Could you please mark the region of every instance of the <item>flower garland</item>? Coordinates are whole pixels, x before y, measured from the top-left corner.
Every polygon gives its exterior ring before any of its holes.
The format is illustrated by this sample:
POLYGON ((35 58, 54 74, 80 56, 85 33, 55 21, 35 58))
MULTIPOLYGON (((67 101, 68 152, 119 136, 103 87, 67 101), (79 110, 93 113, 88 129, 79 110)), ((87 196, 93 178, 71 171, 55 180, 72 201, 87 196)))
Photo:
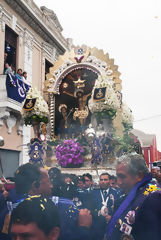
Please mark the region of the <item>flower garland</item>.
POLYGON ((58 163, 63 167, 65 167, 73 165, 78 166, 78 165, 83 163, 83 159, 82 154, 84 152, 84 148, 77 142, 73 139, 69 140, 65 140, 60 144, 56 147, 56 156, 58 160, 58 163))
POLYGON ((34 121, 48 123, 49 116, 49 112, 47 103, 46 102, 40 94, 38 90, 34 88, 30 88, 28 92, 27 93, 26 99, 32 99, 37 98, 36 103, 33 109, 29 111, 24 111, 26 110, 22 109, 22 117, 24 118, 25 124, 26 125, 31 125, 33 120, 34 121))
POLYGON ((151 193, 158 191, 161 191, 161 187, 160 189, 159 187, 155 185, 149 184, 149 185, 148 189, 147 187, 143 194, 147 196, 151 193))
POLYGON ((113 88, 111 83, 106 75, 99 75, 97 81, 96 79, 95 85, 92 92, 92 95, 88 103, 88 106, 91 112, 92 113, 93 113, 97 116, 101 115, 101 118, 109 116, 110 118, 114 118, 116 116, 117 110, 120 106, 119 99, 118 101, 117 95, 113 88), (106 88, 106 91, 104 100, 100 101, 94 101, 94 90, 98 88, 106 88))

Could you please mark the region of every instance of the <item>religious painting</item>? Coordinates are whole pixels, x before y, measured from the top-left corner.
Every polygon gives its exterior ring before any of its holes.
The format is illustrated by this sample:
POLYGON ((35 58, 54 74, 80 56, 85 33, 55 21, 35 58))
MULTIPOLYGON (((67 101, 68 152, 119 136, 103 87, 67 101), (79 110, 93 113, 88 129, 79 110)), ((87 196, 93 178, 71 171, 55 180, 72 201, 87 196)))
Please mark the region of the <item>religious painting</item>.
POLYGON ((77 135, 84 129, 89 125, 91 119, 91 115, 88 109, 88 101, 91 96, 92 90, 94 86, 96 80, 98 76, 95 72, 84 68, 74 70, 71 72, 63 79, 59 89, 61 95, 56 95, 56 99, 55 108, 56 106, 55 115, 55 132, 57 136, 59 134, 63 135, 67 134, 69 138, 70 137, 77 135))

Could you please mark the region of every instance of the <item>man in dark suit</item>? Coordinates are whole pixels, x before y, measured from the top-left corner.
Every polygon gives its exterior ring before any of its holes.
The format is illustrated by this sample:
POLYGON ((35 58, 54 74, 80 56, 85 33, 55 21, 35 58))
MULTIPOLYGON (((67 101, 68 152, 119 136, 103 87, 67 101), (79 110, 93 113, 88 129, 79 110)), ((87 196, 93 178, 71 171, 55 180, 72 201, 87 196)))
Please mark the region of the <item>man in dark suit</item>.
POLYGON ((142 240, 146 239, 147 240, 161 240, 161 189, 156 185, 152 184, 152 177, 146 165, 145 159, 142 155, 134 154, 136 155, 129 154, 121 157, 118 161, 116 171, 118 184, 125 194, 120 205, 116 210, 109 223, 107 229, 106 238, 109 240, 129 239, 142 240))
POLYGON ((100 188, 98 189, 94 189, 91 193, 91 210, 93 217, 92 231, 93 239, 98 239, 100 240, 104 238, 105 231, 107 222, 109 221, 113 212, 114 205, 115 199, 117 196, 117 191, 110 187, 110 175, 107 173, 102 173, 100 176, 100 183, 99 181, 100 188))
POLYGON ((114 206, 114 202, 116 197, 117 199, 117 194, 116 190, 110 187, 110 175, 107 173, 102 173, 100 176, 100 183, 99 181, 100 188, 98 189, 93 190, 92 194, 91 192, 92 200, 92 206, 95 211, 97 211, 98 215, 106 216, 107 215, 106 213, 107 210, 109 215, 112 215, 112 210, 114 206), (103 211, 104 211, 105 211, 104 214, 103 211), (104 210, 103 209, 104 206, 104 210), (101 210, 102 208, 102 211, 101 210))
POLYGON ((93 182, 92 175, 88 173, 84 174, 83 173, 84 183, 84 188, 88 193, 92 191, 93 189, 93 182))
MULTIPOLYGON (((83 183, 83 187, 82 188, 78 187, 77 190, 77 195, 75 199, 77 199, 77 202, 74 203, 78 206, 81 206, 81 208, 85 208, 90 209, 91 201, 91 191, 93 191, 93 182, 92 175, 88 173, 85 174, 84 173, 81 179, 83 183)), ((79 179, 80 181, 80 178, 79 179)))

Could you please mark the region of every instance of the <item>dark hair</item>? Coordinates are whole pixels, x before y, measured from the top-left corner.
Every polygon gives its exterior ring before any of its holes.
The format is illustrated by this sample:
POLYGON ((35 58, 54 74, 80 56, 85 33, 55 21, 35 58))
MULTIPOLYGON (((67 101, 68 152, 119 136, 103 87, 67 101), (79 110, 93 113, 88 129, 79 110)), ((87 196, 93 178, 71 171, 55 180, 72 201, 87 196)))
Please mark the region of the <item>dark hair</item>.
POLYGON ((60 189, 62 182, 61 175, 61 171, 57 168, 56 167, 52 167, 48 172, 52 186, 53 186, 52 189, 52 195, 55 196, 60 196, 61 194, 61 189, 60 189))
POLYGON ((61 192, 60 191, 60 196, 64 198, 73 199, 76 195, 76 183, 75 185, 72 181, 71 175, 66 173, 65 173, 63 174, 62 175, 62 180, 60 188, 61 192), (66 178, 70 178, 71 180, 71 182, 70 183, 66 183, 65 180, 66 178))
POLYGON ((50 178, 54 178, 59 177, 61 176, 61 172, 60 169, 56 168, 57 167, 53 167, 49 169, 48 173, 50 178))
POLYGON ((66 178, 70 178, 72 181, 70 174, 66 173, 62 173, 64 174, 61 174, 62 181, 65 181, 66 178))
POLYGON ((6 177, 6 179, 12 182, 16 181, 15 180, 14 177, 6 177))
POLYGON ((18 71, 22 71, 22 69, 20 67, 17 71, 18 74, 18 71))
POLYGON ((25 71, 24 70, 23 75, 28 73, 25 71))
POLYGON ((78 180, 76 181, 83 181, 84 183, 84 177, 82 176, 78 176, 78 180))
POLYGON ((39 183, 40 185, 41 176, 42 178, 40 170, 41 166, 37 165, 33 165, 29 163, 26 164, 22 165, 17 169, 17 171, 15 173, 15 182, 16 192, 20 194, 28 194, 28 193, 32 187, 32 183, 36 181, 37 187, 39 183))
POLYGON ((110 180, 115 180, 115 183, 117 181, 117 177, 113 175, 111 175, 110 178, 110 180))
POLYGON ((60 227, 58 210, 54 203, 49 199, 38 196, 37 197, 33 196, 28 198, 19 204, 13 211, 11 215, 11 225, 14 224, 21 224, 25 225, 31 223, 35 223, 39 229, 43 231, 45 235, 48 235, 54 227, 60 227))
POLYGON ((105 172, 101 174, 100 177, 103 176, 107 175, 109 178, 110 180, 110 174, 107 172, 105 172))
POLYGON ((77 189, 76 185, 75 185, 72 183, 66 184, 68 183, 62 182, 60 188, 61 192, 60 193, 60 197, 67 198, 67 199, 71 199, 71 200, 75 197, 77 196, 77 189))
POLYGON ((78 180, 78 176, 75 174, 70 174, 70 177, 73 183, 76 184, 77 184, 78 180))
POLYGON ((88 173, 84 174, 83 173, 83 177, 87 177, 91 180, 89 181, 92 181, 92 175, 88 173))

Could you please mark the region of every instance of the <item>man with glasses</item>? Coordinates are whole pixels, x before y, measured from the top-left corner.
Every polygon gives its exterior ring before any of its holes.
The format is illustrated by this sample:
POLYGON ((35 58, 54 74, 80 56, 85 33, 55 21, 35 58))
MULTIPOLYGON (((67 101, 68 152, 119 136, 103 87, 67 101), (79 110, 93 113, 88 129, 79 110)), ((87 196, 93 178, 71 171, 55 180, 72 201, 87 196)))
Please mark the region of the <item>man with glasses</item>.
POLYGON ((93 182, 92 175, 88 173, 84 174, 83 173, 84 183, 84 187, 88 192, 92 192, 90 191, 93 190, 93 182))
POLYGON ((77 196, 79 200, 80 203, 81 201, 81 206, 84 208, 90 209, 91 208, 90 204, 91 206, 91 191, 93 191, 93 182, 92 175, 88 173, 84 174, 83 174, 82 178, 84 185, 82 189, 78 188, 77 191, 77 196))

